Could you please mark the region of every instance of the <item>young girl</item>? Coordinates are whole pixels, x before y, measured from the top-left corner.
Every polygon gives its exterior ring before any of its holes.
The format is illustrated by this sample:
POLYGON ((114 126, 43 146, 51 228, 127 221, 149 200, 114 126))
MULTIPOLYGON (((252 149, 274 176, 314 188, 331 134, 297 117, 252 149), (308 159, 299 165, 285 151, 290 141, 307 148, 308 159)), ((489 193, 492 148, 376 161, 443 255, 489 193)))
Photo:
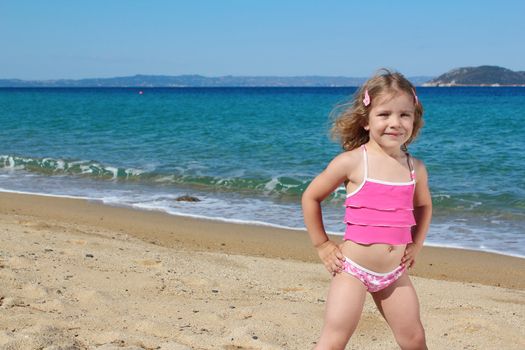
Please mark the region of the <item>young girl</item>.
POLYGON ((353 102, 336 119, 332 131, 341 142, 345 152, 334 158, 323 172, 314 179, 303 194, 302 201, 305 223, 312 241, 325 267, 333 276, 327 299, 324 324, 316 349, 343 349, 356 328, 364 305, 366 292, 370 292, 377 307, 393 331, 396 341, 402 349, 427 349, 424 332, 421 321, 417 296, 406 269, 412 267, 421 248, 430 224, 432 207, 425 166, 421 161, 412 157, 405 148, 414 140, 423 124, 423 109, 413 85, 402 75, 385 70, 367 81, 356 93, 353 102), (343 243, 337 244, 329 239, 324 229, 320 203, 344 182, 347 191, 345 221, 347 225, 343 243))

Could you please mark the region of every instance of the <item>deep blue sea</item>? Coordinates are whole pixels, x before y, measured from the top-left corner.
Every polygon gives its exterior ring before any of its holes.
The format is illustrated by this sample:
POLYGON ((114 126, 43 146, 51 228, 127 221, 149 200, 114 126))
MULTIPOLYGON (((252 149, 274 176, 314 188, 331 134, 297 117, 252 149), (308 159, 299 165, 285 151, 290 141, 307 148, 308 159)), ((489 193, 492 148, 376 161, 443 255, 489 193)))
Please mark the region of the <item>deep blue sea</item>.
MULTIPOLYGON (((356 88, 170 88, 130 89, 89 88, 84 89, 28 88, 24 89, 0 89, 0 190, 88 198, 110 204, 152 210, 160 210, 172 214, 298 228, 304 227, 300 205, 301 194, 308 184, 340 150, 340 146, 329 138, 329 114, 336 104, 344 102, 356 88), (199 198, 201 202, 179 202, 175 198, 187 194, 199 198)), ((425 110, 425 125, 419 138, 408 150, 427 164, 434 206, 434 217, 426 243, 432 245, 461 247, 525 257, 525 88, 487 87, 428 88, 420 87, 417 92, 425 110)), ((344 231, 343 210, 344 191, 341 187, 324 205, 324 220, 328 231, 340 234, 344 231)))

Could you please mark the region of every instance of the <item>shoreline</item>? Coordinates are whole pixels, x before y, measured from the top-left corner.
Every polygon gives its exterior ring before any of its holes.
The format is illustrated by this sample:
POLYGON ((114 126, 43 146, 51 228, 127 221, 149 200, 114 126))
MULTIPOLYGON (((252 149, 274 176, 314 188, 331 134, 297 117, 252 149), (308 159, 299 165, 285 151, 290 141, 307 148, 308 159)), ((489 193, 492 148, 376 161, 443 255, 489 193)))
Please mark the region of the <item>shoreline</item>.
MULTIPOLYGON (((0 189, 0 195, 4 193, 9 194, 35 196, 39 197, 71 199, 76 200, 81 200, 96 203, 105 206, 113 207, 146 212, 156 212, 161 213, 178 218, 184 218, 209 222, 219 222, 227 224, 249 226, 266 227, 270 229, 282 229, 288 231, 294 231, 305 232, 305 228, 292 227, 260 221, 254 221, 238 219, 230 219, 219 217, 209 217, 183 213, 170 213, 161 209, 149 209, 131 206, 123 204, 110 204, 104 203, 102 199, 77 196, 28 192, 4 189, 0 189)), ((436 243, 430 243, 426 242, 424 246, 434 248, 455 249, 474 252, 487 253, 522 259, 525 259, 525 255, 503 252, 495 250, 487 250, 436 243)), ((328 232, 329 235, 335 239, 341 239, 344 234, 338 234, 334 232, 328 232)))
MULTIPOLYGON (((31 192, 12 190, 1 188, 0 193, 35 196, 39 197, 56 198, 61 198, 77 200, 82 200, 99 204, 105 206, 113 207, 146 212, 156 212, 165 214, 176 217, 191 219, 209 222, 219 222, 227 224, 238 225, 264 227, 272 229, 282 229, 288 231, 296 231, 305 232, 305 227, 295 227, 254 220, 234 219, 230 219, 222 217, 210 217, 181 212, 169 212, 164 209, 158 208, 147 208, 118 203, 108 204, 101 199, 88 197, 67 195, 31 192)), ((468 251, 493 254, 517 258, 521 259, 525 259, 525 255, 496 250, 468 247, 457 245, 448 245, 444 243, 427 242, 425 242, 425 247, 463 250, 468 251)), ((344 236, 335 232, 328 231, 329 236, 340 239, 344 236)))
MULTIPOLYGON (((72 197, 8 192, 0 192, 0 213, 31 216, 43 219, 108 228, 126 233, 143 241, 166 247, 194 251, 215 252, 282 259, 288 259, 311 263, 320 263, 305 230, 282 228, 272 226, 238 223, 173 215, 159 211, 152 211, 104 204, 99 201, 72 197)), ((525 259, 521 257, 452 247, 439 247, 425 245, 410 275, 433 279, 474 283, 517 289, 525 289, 525 259)), ((331 239, 341 242, 342 236, 330 235, 331 239)))

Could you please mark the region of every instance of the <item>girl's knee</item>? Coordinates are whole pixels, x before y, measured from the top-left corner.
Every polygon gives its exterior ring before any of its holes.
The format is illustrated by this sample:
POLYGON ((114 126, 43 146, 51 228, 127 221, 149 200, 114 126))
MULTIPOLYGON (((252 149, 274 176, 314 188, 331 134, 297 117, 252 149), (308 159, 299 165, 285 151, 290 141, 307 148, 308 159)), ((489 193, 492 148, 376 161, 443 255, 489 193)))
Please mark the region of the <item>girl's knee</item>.
POLYGON ((318 344, 315 349, 344 349, 355 329, 350 329, 347 327, 336 327, 327 323, 323 328, 318 344))
POLYGON ((349 339, 345 339, 332 336, 330 337, 324 337, 322 335, 314 349, 317 350, 344 350, 349 339))
POLYGON ((425 334, 423 327, 418 327, 399 335, 396 339, 400 347, 404 350, 422 350, 427 349, 426 345, 426 341, 425 334))

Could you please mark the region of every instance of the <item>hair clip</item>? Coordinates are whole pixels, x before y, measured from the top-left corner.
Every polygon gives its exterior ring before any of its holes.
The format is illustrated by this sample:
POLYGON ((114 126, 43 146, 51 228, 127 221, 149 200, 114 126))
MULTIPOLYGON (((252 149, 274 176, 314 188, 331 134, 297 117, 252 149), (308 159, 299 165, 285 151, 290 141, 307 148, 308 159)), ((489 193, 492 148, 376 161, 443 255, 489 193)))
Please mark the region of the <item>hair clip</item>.
POLYGON ((418 97, 416 93, 414 88, 412 88, 412 91, 415 99, 415 103, 417 106, 418 102, 418 97))
POLYGON ((365 106, 366 107, 370 105, 370 97, 368 92, 368 88, 367 90, 366 88, 364 97, 363 102, 363 103, 365 106))

